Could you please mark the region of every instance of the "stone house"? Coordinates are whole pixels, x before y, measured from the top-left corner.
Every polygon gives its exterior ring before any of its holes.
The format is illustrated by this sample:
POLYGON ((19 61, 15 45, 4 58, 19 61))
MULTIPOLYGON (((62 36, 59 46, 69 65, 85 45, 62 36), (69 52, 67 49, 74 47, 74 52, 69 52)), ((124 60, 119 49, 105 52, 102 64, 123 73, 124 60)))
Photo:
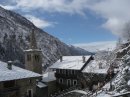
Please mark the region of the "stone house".
POLYGON ((110 74, 113 74, 114 70, 113 72, 109 72, 111 71, 110 65, 108 65, 106 61, 102 60, 98 61, 94 60, 91 60, 88 64, 82 71, 83 75, 85 79, 85 83, 84 83, 90 90, 94 90, 99 88, 103 86, 108 80, 114 76, 110 74))
POLYGON ((37 84, 36 80, 39 80, 41 77, 41 75, 33 72, 31 71, 26 70, 15 66, 11 64, 13 63, 11 62, 7 63, 9 64, 0 61, 0 97, 36 97, 36 82, 37 84))
POLYGON ((38 97, 50 97, 50 96, 55 94, 57 91, 56 83, 56 79, 54 75, 56 73, 51 71, 49 72, 47 72, 42 75, 42 79, 37 85, 37 91, 38 97))
POLYGON ((92 60, 93 60, 93 57, 91 56, 64 56, 62 57, 55 63, 49 68, 53 70, 56 72, 55 74, 57 86, 60 89, 58 90, 63 90, 70 87, 83 87, 81 80, 82 78, 81 76, 82 72, 81 72, 86 65, 92 60))

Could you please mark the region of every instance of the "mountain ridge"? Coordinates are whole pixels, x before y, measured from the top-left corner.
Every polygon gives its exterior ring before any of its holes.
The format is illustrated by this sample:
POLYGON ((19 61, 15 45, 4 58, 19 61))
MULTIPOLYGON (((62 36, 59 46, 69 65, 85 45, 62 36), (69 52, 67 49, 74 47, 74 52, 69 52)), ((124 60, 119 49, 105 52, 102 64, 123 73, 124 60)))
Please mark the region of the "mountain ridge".
POLYGON ((103 42, 98 42, 86 43, 74 44, 74 46, 79 47, 86 50, 87 51, 92 52, 105 51, 111 51, 115 49, 116 47, 117 42, 115 41, 101 41, 103 42))
MULTIPOLYGON (((20 62, 24 63, 24 50, 28 49, 29 48, 30 36, 29 38, 30 33, 32 30, 33 29, 35 30, 36 38, 38 47, 41 48, 43 55, 43 65, 50 65, 54 62, 60 57, 58 56, 65 55, 81 55, 80 51, 76 49, 78 48, 73 47, 73 48, 68 46, 68 45, 62 42, 57 38, 51 35, 39 28, 38 28, 31 22, 19 14, 16 13, 5 9, 1 7, 0 8, 0 51, 1 49, 0 55, 1 53, 0 58, 2 61, 6 61, 10 60, 15 61, 20 63, 20 62)), ((91 54, 91 53, 86 51, 82 49, 81 49, 84 53, 85 54, 91 54)))

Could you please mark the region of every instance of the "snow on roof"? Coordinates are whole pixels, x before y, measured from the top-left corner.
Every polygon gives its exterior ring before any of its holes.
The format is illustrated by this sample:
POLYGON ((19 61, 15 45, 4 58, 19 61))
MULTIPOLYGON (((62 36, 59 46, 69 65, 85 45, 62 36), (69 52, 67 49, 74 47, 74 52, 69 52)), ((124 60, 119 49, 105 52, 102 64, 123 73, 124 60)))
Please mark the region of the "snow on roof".
MULTIPOLYGON (((60 60, 59 60, 50 67, 50 68, 55 69, 70 69, 79 70, 83 67, 85 63, 83 63, 83 59, 82 56, 63 56, 63 60, 61 63, 60 60)), ((88 61, 88 59, 92 56, 85 56, 85 60, 88 61)))
POLYGON ((56 72, 48 72, 44 74, 43 73, 42 81, 44 82, 48 82, 55 81, 56 80, 55 73, 56 72))
POLYGON ((82 90, 74 90, 69 93, 74 92, 86 95, 88 93, 82 90))
POLYGON ((105 90, 109 90, 110 88, 110 82, 109 82, 103 86, 104 91, 105 90))
POLYGON ((41 88, 47 87, 48 86, 41 82, 38 82, 37 85, 40 89, 41 88))
POLYGON ((130 95, 130 92, 126 92, 122 93, 116 93, 112 96, 114 97, 117 97, 128 94, 130 95))
POLYGON ((40 77, 41 75, 28 70, 23 69, 19 67, 17 67, 13 65, 12 66, 12 70, 9 70, 7 67, 7 63, 3 62, 0 61, 0 81, 5 81, 14 80, 28 78, 36 77, 40 77))
POLYGON ((127 83, 128 86, 130 86, 130 79, 127 83))
POLYGON ((85 73, 95 73, 106 74, 109 68, 106 64, 106 61, 101 61, 91 60, 88 64, 83 70, 82 72, 85 73), (100 64, 102 68, 99 68, 99 66, 100 64))
POLYGON ((95 97, 113 97, 111 95, 107 94, 105 94, 104 92, 100 94, 95 97))

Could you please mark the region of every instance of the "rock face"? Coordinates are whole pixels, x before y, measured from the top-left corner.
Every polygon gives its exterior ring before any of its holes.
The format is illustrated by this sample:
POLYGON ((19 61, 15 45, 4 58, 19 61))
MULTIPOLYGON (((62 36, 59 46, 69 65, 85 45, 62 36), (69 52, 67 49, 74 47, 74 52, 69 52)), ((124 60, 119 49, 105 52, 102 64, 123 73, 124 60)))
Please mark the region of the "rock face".
POLYGON ((28 20, 20 15, 14 12, 6 10, 1 7, 0 8, 0 60, 5 61, 11 60, 16 62, 17 63, 21 62, 24 63, 24 50, 28 49, 29 47, 30 36, 29 38, 30 32, 32 31, 33 27, 36 33, 36 38, 38 46, 42 50, 43 54, 43 65, 47 65, 51 64, 56 61, 59 57, 61 55, 78 55, 76 54, 80 55, 83 50, 84 54, 91 54, 85 51, 86 50, 80 49, 80 50, 74 47, 73 48, 60 41, 56 38, 50 35, 44 31, 38 28, 32 23, 28 20))

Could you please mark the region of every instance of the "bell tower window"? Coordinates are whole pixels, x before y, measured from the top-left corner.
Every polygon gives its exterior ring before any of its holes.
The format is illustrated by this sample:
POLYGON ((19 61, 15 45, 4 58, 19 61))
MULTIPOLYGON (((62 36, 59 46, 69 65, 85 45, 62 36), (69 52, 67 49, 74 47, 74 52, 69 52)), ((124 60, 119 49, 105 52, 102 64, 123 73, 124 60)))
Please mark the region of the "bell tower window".
POLYGON ((27 56, 27 61, 31 61, 31 55, 29 53, 27 56))
POLYGON ((38 63, 40 59, 39 55, 35 55, 35 59, 38 63))

